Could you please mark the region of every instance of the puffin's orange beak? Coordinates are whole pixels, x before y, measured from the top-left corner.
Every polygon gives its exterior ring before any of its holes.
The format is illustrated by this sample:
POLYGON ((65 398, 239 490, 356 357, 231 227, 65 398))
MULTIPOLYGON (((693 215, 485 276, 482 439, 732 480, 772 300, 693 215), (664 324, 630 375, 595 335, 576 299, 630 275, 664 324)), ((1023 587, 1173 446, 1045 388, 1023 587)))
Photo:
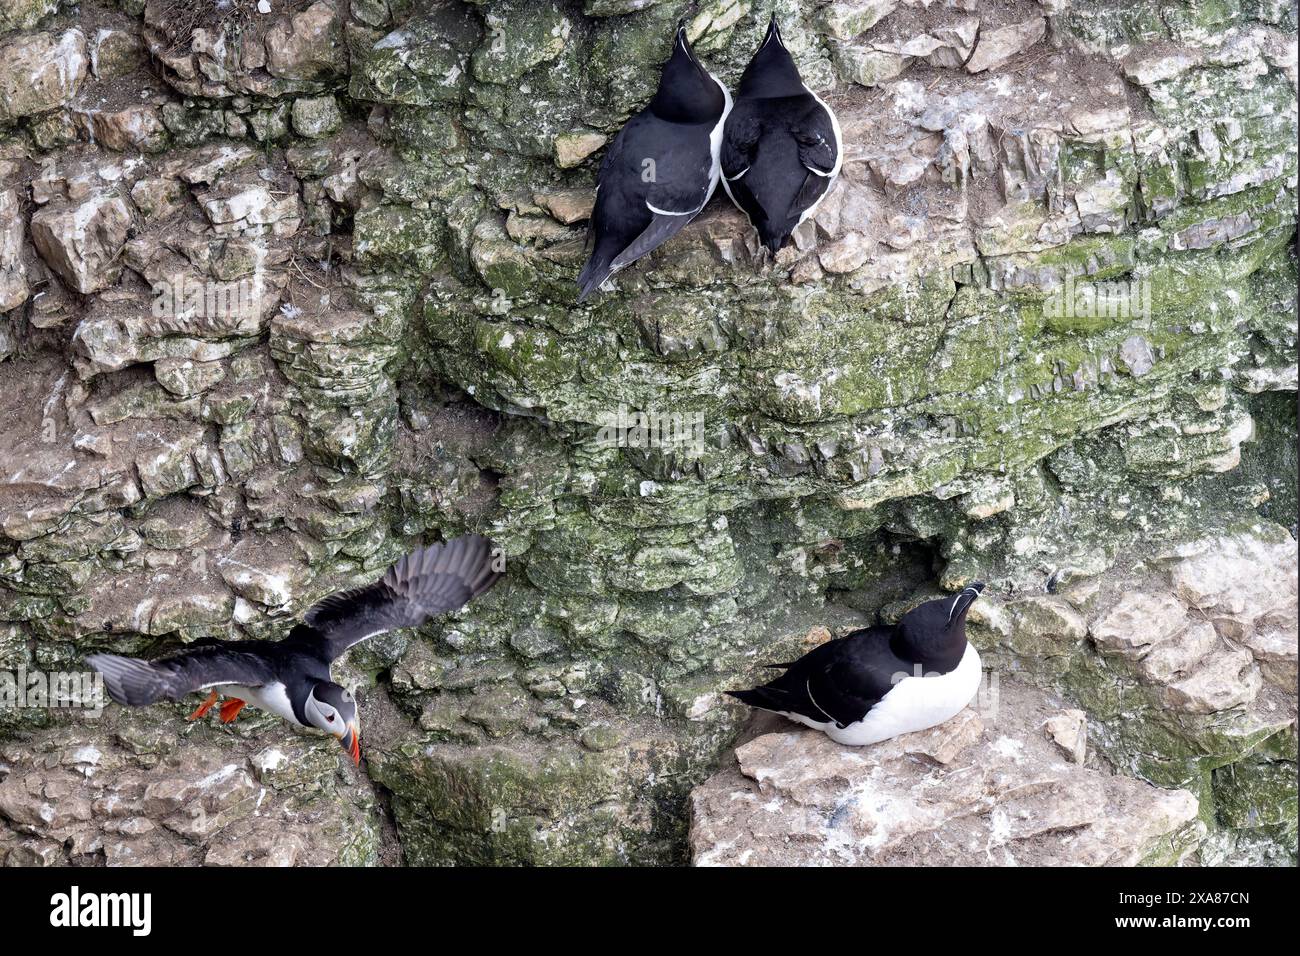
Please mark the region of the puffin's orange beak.
POLYGON ((358 725, 354 722, 349 722, 347 726, 347 731, 340 739, 343 748, 347 751, 354 761, 354 764, 359 765, 360 761, 360 731, 358 725))

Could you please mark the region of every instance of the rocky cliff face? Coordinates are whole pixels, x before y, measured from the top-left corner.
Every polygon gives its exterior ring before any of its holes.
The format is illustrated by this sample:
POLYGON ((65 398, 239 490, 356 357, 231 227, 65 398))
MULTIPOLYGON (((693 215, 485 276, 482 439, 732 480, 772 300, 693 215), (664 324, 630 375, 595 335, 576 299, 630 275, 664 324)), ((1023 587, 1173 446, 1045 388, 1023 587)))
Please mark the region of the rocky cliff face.
POLYGON ((1295 546, 1296 7, 1284 0, 1071 3, 1067 0, 469 1, 255 0, 15 0, 0 15, 0 378, 11 401, 0 421, 0 673, 74 671, 91 648, 143 654, 204 636, 279 635, 312 599, 371 578, 415 540, 478 529, 505 546, 509 580, 461 616, 359 648, 345 670, 360 688, 368 761, 354 774, 333 745, 267 720, 186 727, 181 706, 128 715, 0 708, 0 860, 9 861, 677 862, 687 860, 687 794, 729 757, 744 713, 718 696, 765 660, 979 576, 994 598, 976 637, 992 666, 1086 711, 1099 797, 1163 788, 1169 828, 1132 828, 1167 858, 1272 859, 1295 837, 1295 592, 1258 585, 1295 546), (685 232, 582 309, 572 305, 600 148, 648 97, 678 16, 714 72, 734 85, 775 6, 809 83, 837 109, 847 146, 842 180, 790 249, 763 263, 741 215, 719 198, 685 232), (1147 781, 1097 782, 1115 771, 1147 781))
POLYGON ((1202 863, 1286 861, 1295 838, 1294 801, 1289 780, 1295 735, 1296 548, 1290 535, 1257 527, 1234 536, 1197 539, 1050 594, 977 604, 973 628, 988 674, 972 707, 942 726, 860 751, 838 747, 821 735, 766 717, 720 772, 692 792, 691 848, 696 862, 704 865, 913 864, 940 865, 1121 865, 1178 863, 1195 856, 1202 863))

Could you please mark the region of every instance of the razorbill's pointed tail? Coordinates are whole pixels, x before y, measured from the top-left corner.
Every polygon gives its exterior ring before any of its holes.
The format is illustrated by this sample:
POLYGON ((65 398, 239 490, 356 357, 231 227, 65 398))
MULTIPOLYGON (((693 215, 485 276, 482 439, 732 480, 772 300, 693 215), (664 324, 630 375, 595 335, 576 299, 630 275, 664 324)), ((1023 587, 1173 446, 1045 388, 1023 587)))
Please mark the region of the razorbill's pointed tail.
POLYGON ((726 694, 752 707, 767 710, 778 711, 788 709, 788 706, 781 691, 763 686, 747 690, 726 690, 726 694))
POLYGON ((598 260, 594 254, 584 267, 579 276, 577 281, 580 291, 576 302, 581 303, 586 299, 588 295, 597 289, 609 278, 612 273, 609 259, 598 260))

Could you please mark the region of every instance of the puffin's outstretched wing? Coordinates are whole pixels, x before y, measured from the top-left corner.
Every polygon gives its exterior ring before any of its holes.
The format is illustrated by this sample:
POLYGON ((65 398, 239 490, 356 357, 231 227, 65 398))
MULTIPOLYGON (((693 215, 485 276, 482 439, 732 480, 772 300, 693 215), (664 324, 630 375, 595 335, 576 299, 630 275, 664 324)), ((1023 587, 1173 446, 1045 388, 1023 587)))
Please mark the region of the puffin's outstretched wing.
POLYGON ((108 654, 87 655, 86 662, 103 675, 106 690, 114 701, 128 706, 145 706, 164 698, 178 700, 192 692, 222 685, 261 686, 276 680, 266 657, 240 649, 238 643, 215 642, 154 661, 108 654))
POLYGON ((438 543, 412 552, 395 563, 381 579, 367 586, 334 594, 321 601, 308 610, 304 621, 319 633, 326 657, 332 661, 349 648, 367 638, 391 629, 415 626, 435 615, 458 609, 493 586, 503 574, 497 568, 498 557, 492 542, 478 535, 467 535, 445 543, 438 543))

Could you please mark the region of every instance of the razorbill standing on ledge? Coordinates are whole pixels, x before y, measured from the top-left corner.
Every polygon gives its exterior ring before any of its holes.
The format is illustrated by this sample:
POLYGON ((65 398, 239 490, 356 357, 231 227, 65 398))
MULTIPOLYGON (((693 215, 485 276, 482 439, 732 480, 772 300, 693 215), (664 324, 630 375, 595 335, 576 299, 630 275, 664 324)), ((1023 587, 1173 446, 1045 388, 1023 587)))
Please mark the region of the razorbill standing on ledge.
POLYGON ((838 121, 830 107, 803 83, 796 65, 783 42, 774 13, 764 41, 742 75, 734 106, 726 121, 721 158, 724 188, 736 206, 745 212, 764 246, 774 254, 784 246, 795 228, 811 216, 829 191, 843 164, 842 137, 838 121))
POLYGON ((700 64, 689 46, 684 25, 679 25, 671 58, 664 67, 657 92, 648 107, 631 118, 609 146, 599 171, 596 199, 587 234, 593 250, 578 279, 580 302, 619 270, 652 251, 684 227, 703 209, 716 188, 720 173, 719 157, 723 126, 731 105, 730 95, 722 84, 700 64))
POLYGON ((119 704, 142 707, 163 699, 178 700, 195 691, 209 691, 207 698, 188 718, 193 721, 207 714, 221 695, 228 698, 220 707, 221 722, 230 723, 248 702, 300 726, 314 727, 336 736, 354 761, 360 763, 360 732, 354 696, 331 679, 331 664, 350 647, 386 630, 416 626, 432 616, 458 609, 500 580, 499 554, 485 537, 469 535, 416 550, 393 564, 381 579, 367 586, 337 593, 314 605, 283 641, 205 641, 154 662, 108 654, 90 654, 85 661, 102 674, 108 694, 119 704))
POLYGON ((791 664, 769 665, 785 669, 781 677, 755 689, 726 692, 750 706, 774 712, 821 731, 840 744, 861 746, 937 725, 956 715, 976 696, 981 678, 980 656, 965 636, 966 613, 985 586, 979 581, 952 598, 929 601, 906 613, 897 625, 869 627, 821 645, 791 664))

